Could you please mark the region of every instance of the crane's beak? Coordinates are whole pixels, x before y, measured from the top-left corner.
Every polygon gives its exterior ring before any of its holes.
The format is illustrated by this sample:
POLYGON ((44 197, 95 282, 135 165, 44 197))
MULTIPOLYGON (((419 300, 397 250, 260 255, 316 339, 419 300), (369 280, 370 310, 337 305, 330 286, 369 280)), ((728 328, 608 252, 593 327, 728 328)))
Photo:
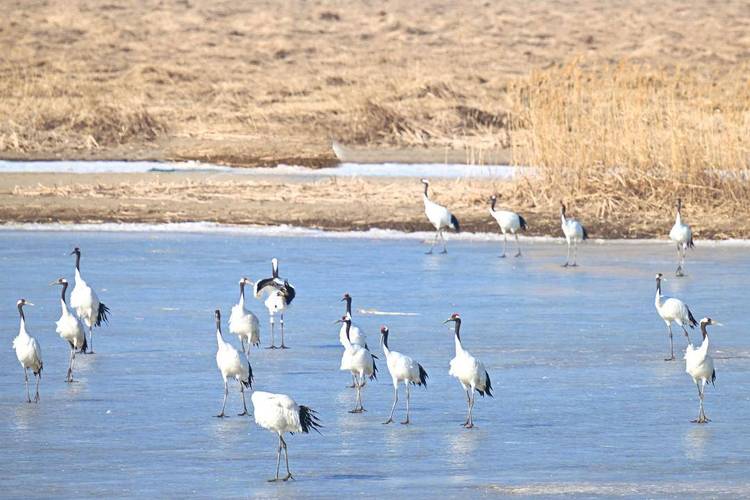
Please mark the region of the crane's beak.
POLYGON ((336 324, 343 323, 343 320, 339 320, 341 319, 337 320, 332 324, 336 324))
POLYGON ((718 326, 725 326, 722 323, 714 321, 712 321, 712 324, 718 326))
POLYGON ((34 306, 34 304, 29 302, 25 302, 25 305, 32 306, 34 306))
POLYGON ((341 301, 345 301, 346 299, 346 297, 344 297, 339 300, 341 301))
POLYGON ((59 283, 56 279, 55 281, 49 283, 49 286, 51 286, 55 285, 59 283))
POLYGON ((443 324, 447 324, 449 322, 454 321, 453 318, 450 318, 446 320, 446 322, 445 320, 443 324))

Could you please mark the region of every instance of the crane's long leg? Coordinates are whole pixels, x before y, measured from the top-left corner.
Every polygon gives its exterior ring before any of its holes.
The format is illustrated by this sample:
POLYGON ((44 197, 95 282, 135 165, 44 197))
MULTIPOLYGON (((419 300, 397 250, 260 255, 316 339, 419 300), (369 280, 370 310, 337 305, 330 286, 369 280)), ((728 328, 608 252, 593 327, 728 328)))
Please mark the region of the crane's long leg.
POLYGON ((425 253, 427 254, 432 254, 433 252, 434 247, 437 243, 439 235, 439 230, 436 230, 436 232, 435 237, 431 246, 428 252, 425 253))
POLYGON ((288 453, 288 449, 287 445, 285 441, 282 436, 281 440, 283 447, 285 456, 285 460, 287 473, 286 477, 282 480, 286 481, 290 479, 294 479, 290 471, 289 466, 288 453))
POLYGON ((577 267, 577 244, 578 240, 576 239, 574 239, 573 244, 573 264, 570 266, 574 267, 577 267))
POLYGON ((31 403, 30 392, 29 393, 28 380, 28 369, 24 367, 25 384, 27 395, 27 402, 30 403, 31 403))
POLYGON ((71 345, 70 352, 69 365, 66 378, 66 382, 71 383, 73 382, 72 373, 73 366, 73 362, 75 357, 75 348, 71 345))
POLYGON ((272 344, 271 345, 266 348, 268 349, 276 349, 275 342, 274 318, 273 314, 269 314, 269 319, 270 323, 271 331, 272 344))
POLYGON ((352 374, 352 384, 349 386, 347 387, 352 388, 356 388, 356 378, 354 374, 352 374))
POLYGON ((567 240, 567 255, 565 264, 561 267, 568 267, 569 265, 570 255, 571 245, 570 240, 567 240))
POLYGON ((504 239, 503 252, 500 256, 501 258, 505 258, 506 257, 507 245, 507 235, 504 231, 503 233, 504 239))
POLYGON ((670 323, 666 326, 668 326, 668 333, 670 344, 670 356, 667 358, 665 358, 665 361, 671 361, 675 360, 673 342, 673 335, 671 327, 671 323, 670 323))
POLYGON ((216 415, 216 417, 221 418, 225 416, 224 412, 228 394, 228 384, 226 378, 224 381, 224 395, 222 408, 220 414, 216 415))
POLYGON ((88 354, 94 354, 93 345, 93 328, 91 325, 89 328, 89 335, 90 339, 88 345, 89 349, 88 354))
POLYGON ((280 348, 282 349, 286 349, 289 347, 285 346, 284 339, 284 316, 283 311, 280 316, 281 336, 281 344, 280 348))
POLYGON ((34 374, 36 379, 36 390, 35 395, 34 402, 38 403, 40 399, 39 390, 39 386, 41 378, 41 372, 39 372, 34 374))
POLYGON ((678 277, 684 276, 683 270, 684 256, 684 249, 682 244, 678 242, 677 244, 678 266, 674 274, 678 277))
POLYGON ((474 390, 472 390, 471 399, 470 397, 469 414, 469 422, 466 428, 472 428, 474 427, 473 420, 473 408, 475 400, 476 394, 474 390))
POLYGON ((398 385, 394 383, 394 399, 391 411, 389 417, 387 421, 383 422, 383 424, 388 424, 393 422, 393 416, 398 400, 398 385))
POLYGON ((519 257, 523 254, 521 252, 519 238, 517 233, 514 233, 515 239, 516 240, 517 252, 515 255, 515 257, 519 257))
POLYGON ((248 409, 247 409, 245 396, 244 391, 244 386, 240 380, 239 382, 238 380, 240 389, 244 412, 238 414, 238 416, 242 416, 249 415, 248 409))
POLYGON ((466 419, 462 426, 466 427, 469 423, 469 406, 471 402, 471 399, 469 390, 467 388, 466 392, 467 400, 467 412, 466 419))
POLYGON ((410 423, 409 412, 410 414, 410 386, 408 382, 406 384, 406 420, 400 423, 406 425, 410 423))
POLYGON ((360 382, 358 376, 355 376, 355 387, 356 391, 355 398, 355 405, 353 409, 348 412, 350 413, 357 413, 359 412, 361 388, 360 382))
POLYGON ((439 232, 443 245, 443 250, 441 253, 443 254, 447 254, 447 245, 443 232, 442 228, 439 232))
POLYGON ((274 479, 270 479, 269 482, 274 482, 279 480, 279 475, 280 461, 282 446, 282 438, 280 432, 279 435, 279 441, 277 451, 277 459, 276 474, 274 479))

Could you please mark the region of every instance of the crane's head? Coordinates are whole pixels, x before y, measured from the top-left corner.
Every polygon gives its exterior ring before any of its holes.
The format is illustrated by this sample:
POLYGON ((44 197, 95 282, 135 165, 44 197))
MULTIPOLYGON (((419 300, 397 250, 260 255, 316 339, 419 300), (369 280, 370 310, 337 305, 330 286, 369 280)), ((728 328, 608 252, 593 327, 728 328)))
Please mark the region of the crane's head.
POLYGON ((656 281, 666 281, 666 279, 664 278, 662 273, 657 273, 655 277, 656 281))
POLYGON ((429 183, 428 179, 424 178, 422 178, 421 177, 420 182, 426 185, 430 184, 429 183))
POLYGON ((444 320, 444 324, 451 322, 461 321, 460 320, 460 315, 457 313, 453 313, 450 318, 448 318, 445 322, 444 320))
POLYGON ((490 201, 496 201, 498 198, 498 196, 494 194, 492 196, 491 194, 490 201))
POLYGON ((219 309, 215 310, 215 320, 218 322, 220 322, 221 318, 221 313, 219 309))
POLYGON ((389 333, 389 329, 387 326, 383 325, 380 330, 381 335, 386 335, 389 333))
POLYGON ((676 206, 678 211, 681 210, 682 204, 681 198, 678 198, 676 202, 676 206))
POLYGON ((80 256, 80 254, 81 252, 79 247, 75 247, 71 253, 70 255, 75 255, 80 256))
POLYGON ((351 324, 351 318, 347 315, 343 315, 342 318, 336 321, 335 324, 343 323, 346 324, 351 324))
POLYGON ((563 201, 560 201, 560 208, 561 214, 565 215, 566 211, 566 207, 563 201))
POLYGON ((23 298, 22 298, 17 301, 17 305, 20 309, 21 308, 27 305, 30 306, 34 306, 34 304, 30 302, 23 298))
POLYGON ((714 320, 709 317, 705 317, 699 321, 700 325, 708 325, 723 326, 723 324, 718 322, 714 320))
POLYGON ((50 286, 57 285, 63 285, 68 284, 68 281, 63 277, 62 277, 50 283, 50 286))
POLYGON ((244 277, 239 280, 239 284, 242 285, 252 285, 253 283, 246 277, 244 277))
POLYGON ((351 301, 351 297, 350 294, 346 293, 345 293, 342 298, 341 301, 351 301))

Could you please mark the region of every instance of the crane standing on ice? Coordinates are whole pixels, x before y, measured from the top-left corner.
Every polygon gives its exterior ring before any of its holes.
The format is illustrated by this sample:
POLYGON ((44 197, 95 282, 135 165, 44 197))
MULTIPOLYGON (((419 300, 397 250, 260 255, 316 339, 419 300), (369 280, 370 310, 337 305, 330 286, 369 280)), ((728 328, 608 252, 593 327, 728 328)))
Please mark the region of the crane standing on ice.
POLYGON ((432 254, 433 249, 439 238, 443 241, 443 249, 442 253, 447 253, 446 242, 442 232, 448 229, 454 229, 457 233, 461 231, 458 219, 445 207, 438 204, 430 200, 428 193, 429 181, 423 178, 421 181, 424 185, 423 199, 425 214, 430 222, 436 229, 435 238, 427 254, 432 254))
POLYGON ((66 291, 69 285, 67 280, 61 277, 57 280, 50 283, 50 286, 58 285, 62 285, 61 296, 61 314, 60 318, 56 323, 56 332, 65 340, 70 344, 70 354, 69 365, 66 378, 66 382, 71 383, 74 381, 72 375, 76 351, 78 350, 86 352, 87 344, 86 336, 80 321, 68 308, 66 301, 66 291))
POLYGON ((41 349, 36 339, 28 334, 26 329, 25 318, 23 307, 27 305, 32 306, 34 305, 22 298, 17 301, 17 306, 20 317, 20 326, 18 336, 13 339, 13 346, 18 360, 24 370, 25 382, 28 403, 32 402, 29 394, 28 377, 28 369, 31 369, 36 379, 36 392, 34 402, 38 402, 40 398, 39 393, 39 385, 41 378, 41 374, 43 367, 41 349))
POLYGON ((694 248, 693 237, 691 227, 682 221, 681 212, 682 204, 681 199, 677 198, 675 222, 669 234, 669 238, 676 243, 677 247, 678 261, 678 266, 675 273, 677 277, 685 276, 683 271, 686 255, 687 248, 694 248))
POLYGON ((257 281, 254 286, 254 296, 259 300, 264 292, 268 294, 264 304, 268 310, 271 329, 272 344, 267 348, 272 349, 276 349, 275 343, 274 322, 275 314, 280 314, 281 338, 281 343, 280 348, 288 349, 284 342, 284 313, 291 304, 296 295, 295 289, 287 280, 279 278, 278 265, 278 259, 272 258, 272 277, 257 281))
POLYGON ((95 292, 83 279, 80 272, 80 267, 81 251, 77 246, 70 254, 76 256, 75 275, 75 284, 70 297, 70 304, 75 310, 77 315, 88 328, 89 332, 89 339, 87 343, 89 349, 89 353, 93 354, 93 326, 98 327, 108 322, 109 308, 104 304, 100 302, 95 292))

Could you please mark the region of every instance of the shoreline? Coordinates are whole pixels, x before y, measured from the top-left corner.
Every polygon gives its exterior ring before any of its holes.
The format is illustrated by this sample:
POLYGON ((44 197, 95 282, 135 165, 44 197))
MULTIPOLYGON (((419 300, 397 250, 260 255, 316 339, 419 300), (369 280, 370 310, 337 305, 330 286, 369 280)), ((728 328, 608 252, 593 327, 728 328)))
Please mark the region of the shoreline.
MULTIPOLYGON (((96 232, 129 233, 194 234, 223 234, 289 238, 302 237, 309 238, 395 240, 422 240, 428 242, 433 238, 435 232, 423 231, 406 232, 392 229, 372 228, 365 230, 331 230, 281 224, 277 225, 244 225, 216 223, 208 221, 196 221, 176 223, 143 223, 139 222, 117 223, 108 222, 96 223, 0 223, 0 232, 96 232)), ((583 245, 672 245, 671 241, 666 238, 590 238, 583 245)), ((447 234, 446 238, 451 241, 499 243, 504 240, 501 232, 463 232, 447 234)), ((750 247, 750 239, 733 239, 719 240, 699 240, 697 247, 750 247)), ((555 235, 535 236, 519 235, 519 240, 525 244, 557 244, 561 246, 565 244, 564 237, 555 235)), ((513 245, 512 238, 509 238, 509 245, 513 245)))
MULTIPOLYGON (((0 175, 0 223, 181 223, 202 222, 246 226, 273 226, 284 225, 331 231, 366 231, 374 228, 406 232, 435 231, 425 216, 421 198, 422 186, 417 177, 346 177, 275 175, 239 175, 223 172, 175 171, 140 173, 6 173, 0 175)), ((518 183, 504 179, 486 178, 436 179, 430 183, 430 194, 433 200, 450 208, 466 233, 493 233, 499 231, 497 225, 488 212, 490 194, 497 193, 501 201, 499 209, 510 208, 522 214, 530 225, 526 236, 556 236, 560 234, 559 205, 553 201, 536 201, 516 192, 518 183)), ((614 214, 611 218, 599 218, 595 207, 570 203, 569 212, 584 223, 592 239, 665 238, 674 222, 671 206, 657 212, 645 210, 614 214)), ((693 228, 696 240, 750 239, 750 220, 739 220, 730 212, 696 213, 695 208, 687 206, 684 215, 693 228)))

